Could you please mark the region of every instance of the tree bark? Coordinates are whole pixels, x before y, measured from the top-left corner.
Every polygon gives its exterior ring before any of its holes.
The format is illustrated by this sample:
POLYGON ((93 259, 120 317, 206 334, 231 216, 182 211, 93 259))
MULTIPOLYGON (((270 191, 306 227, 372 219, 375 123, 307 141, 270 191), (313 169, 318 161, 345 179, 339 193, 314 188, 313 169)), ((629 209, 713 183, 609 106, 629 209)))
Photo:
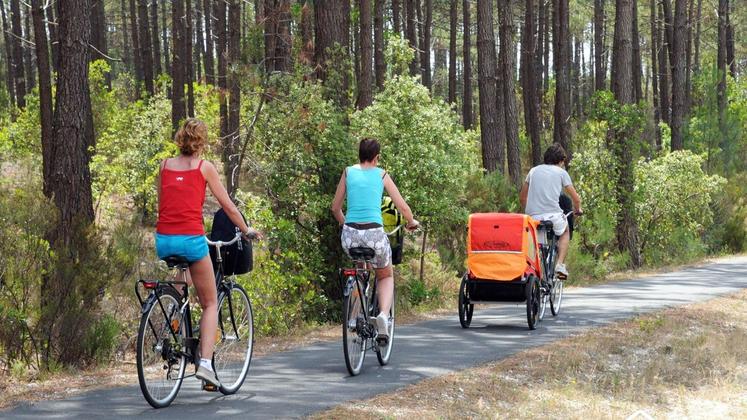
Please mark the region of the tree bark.
POLYGON ((50 176, 50 169, 52 162, 51 150, 53 131, 53 115, 51 71, 49 56, 48 40, 46 34, 45 11, 41 0, 31 0, 34 29, 34 38, 39 78, 39 99, 43 172, 43 189, 45 196, 50 197, 51 193, 49 184, 50 176))
POLYGON ((658 54, 659 86, 659 90, 661 118, 667 125, 671 125, 670 89, 669 76, 670 68, 668 64, 668 50, 669 46, 667 42, 666 30, 663 25, 665 25, 664 18, 663 4, 660 4, 659 11, 659 19, 657 19, 658 32, 661 34, 661 42, 658 54))
POLYGON ((570 98, 570 41, 568 0, 553 0, 554 6, 554 18, 553 47, 556 84, 555 106, 554 113, 554 128, 553 137, 554 141, 560 143, 570 154, 570 113, 571 109, 570 98))
POLYGON ((312 65, 314 60, 314 42, 313 11, 309 1, 305 1, 301 11, 301 15, 300 28, 302 43, 300 58, 301 63, 308 66, 312 65))
POLYGON ((632 16, 632 31, 633 65, 633 83, 635 96, 633 100, 637 103, 643 100, 642 83, 642 63, 640 47, 641 46, 639 36, 638 13, 638 0, 632 0, 633 15, 632 16))
POLYGON ((396 35, 401 36, 402 32, 401 26, 401 7, 400 0, 391 0, 392 14, 392 21, 393 27, 392 25, 393 30, 396 35))
POLYGON ((503 97, 503 106, 505 125, 505 134, 507 150, 506 155, 507 159, 509 176, 513 184, 518 188, 522 182, 520 149, 518 127, 518 116, 515 87, 516 51, 514 36, 515 31, 512 0, 500 0, 499 14, 500 24, 500 65, 499 69, 502 73, 503 97))
POLYGON ((474 120, 473 119, 472 104, 473 100, 472 89, 471 51, 471 33, 470 10, 471 4, 470 0, 463 0, 463 89, 463 105, 462 113, 463 125, 465 129, 469 129, 473 127, 474 120))
POLYGON ((229 91, 228 132, 223 139, 223 157, 228 196, 234 197, 239 185, 239 173, 241 168, 238 167, 238 151, 240 140, 240 75, 238 68, 241 60, 240 29, 240 3, 236 0, 229 0, 228 7, 228 52, 229 56, 228 65, 231 70, 228 81, 229 91))
POLYGON ((726 55, 727 65, 732 78, 736 78, 737 76, 735 53, 734 28, 731 22, 731 16, 733 8, 732 0, 727 0, 726 13, 726 55))
POLYGON ((661 130, 659 126, 661 119, 661 107, 659 87, 658 51, 660 47, 660 39, 659 26, 656 22, 657 13, 656 0, 650 0, 650 9, 651 41, 651 56, 652 90, 654 118, 654 123, 655 137, 653 146, 655 151, 660 151, 662 147, 661 130))
POLYGON ((448 101, 451 105, 456 103, 457 87, 457 37, 458 15, 458 2, 455 0, 450 1, 450 14, 449 47, 449 58, 448 81, 448 101))
POLYGON ((673 38, 673 56, 674 60, 672 63, 673 70, 672 77, 672 102, 671 145, 672 151, 684 149, 683 128, 685 117, 685 84, 686 80, 685 57, 686 50, 687 0, 675 0, 674 30, 678 35, 673 38))
MULTIPOLYGON (((629 252, 632 267, 639 267, 641 263, 640 251, 638 245, 638 229, 633 198, 634 183, 632 143, 632 127, 628 127, 615 132, 615 139, 616 143, 614 149, 616 155, 618 168, 618 182, 616 187, 620 209, 618 216, 617 239, 620 250, 629 252)), ((621 105, 633 104, 635 100, 635 90, 633 84, 633 56, 632 39, 633 7, 631 0, 616 0, 616 15, 614 32, 613 55, 613 75, 611 79, 615 98, 621 105)))
MULTIPOLYGON (((36 86, 34 58, 33 49, 29 46, 24 46, 23 51, 26 81, 26 86, 27 92, 31 92, 36 86)), ((23 14, 24 12, 24 42, 28 42, 30 44, 32 37, 30 11, 28 8, 27 4, 24 4, 23 14)))
POLYGON ((342 109, 348 106, 349 73, 350 60, 348 52, 349 40, 350 15, 349 4, 346 0, 317 0, 314 5, 315 21, 315 59, 317 66, 317 77, 324 82, 326 90, 325 96, 334 100, 335 104, 342 109), (328 78, 332 73, 334 77, 328 78))
POLYGON ((726 82, 727 62, 727 28, 728 0, 719 0, 717 12, 718 22, 717 51, 717 68, 718 72, 717 95, 717 100, 718 120, 720 131, 723 137, 726 133, 726 116, 727 94, 726 90, 727 86, 726 82))
POLYGON ((154 76, 159 76, 162 72, 162 62, 160 44, 160 40, 158 24, 158 0, 152 0, 150 16, 151 20, 151 39, 153 55, 153 65, 154 63, 153 72, 154 76))
POLYGON ((140 45, 140 51, 143 70, 143 79, 146 90, 151 97, 154 93, 153 72, 153 59, 151 42, 152 38, 150 32, 148 14, 148 0, 138 0, 138 39, 141 40, 140 45))
POLYGON ((372 70, 373 66, 372 47, 372 25, 371 0, 358 0, 359 10, 359 30, 360 60, 360 77, 358 81, 358 92, 357 105, 358 109, 363 109, 372 104, 372 70))
POLYGON ((542 61, 537 52, 537 45, 535 44, 534 29, 534 0, 525 0, 525 21, 522 41, 521 42, 522 49, 521 60, 521 77, 524 112, 524 119, 528 137, 530 138, 531 147, 532 165, 535 166, 542 163, 542 156, 540 132, 539 109, 536 68, 538 68, 537 61, 542 61))
MULTIPOLYGON (((47 18, 47 25, 49 33, 51 54, 51 62, 52 70, 55 74, 58 70, 59 58, 59 41, 57 28, 58 26, 58 15, 57 11, 59 6, 56 2, 52 7, 47 8, 46 12, 47 18)), ((123 31, 124 37, 125 39, 127 31, 123 31)))
POLYGON ((192 57, 193 17, 191 4, 192 0, 185 0, 185 32, 183 39, 183 56, 186 64, 185 73, 186 74, 185 81, 187 85, 187 117, 195 117, 195 102, 193 80, 194 82, 194 69, 192 57))
POLYGON ((10 32, 5 9, 4 1, 0 0, 0 12, 2 17, 3 37, 5 51, 6 69, 6 86, 9 98, 10 105, 16 105, 14 78, 13 53, 12 48, 13 39, 9 34, 10 32))
POLYGON ((199 83, 203 83, 204 78, 203 74, 202 57, 205 53, 204 46, 205 48, 204 33, 204 13, 202 7, 202 0, 195 0, 194 20, 195 26, 195 44, 193 49, 194 53, 193 61, 196 71, 196 81, 199 83))
POLYGON ((405 33, 406 31, 406 38, 408 41, 410 46, 415 52, 413 59, 410 65, 410 73, 414 76, 419 74, 419 70, 418 57, 419 51, 417 33, 416 27, 417 23, 415 2, 420 0, 404 0, 405 4, 406 26, 405 33))
POLYGON ((492 0, 477 0, 477 36, 478 58, 478 77, 480 125, 483 167, 489 172, 499 171, 503 174, 505 155, 505 144, 499 144, 499 136, 504 127, 499 126, 499 118, 496 99, 498 95, 496 79, 496 70, 495 37, 493 28, 492 5, 492 0))
POLYGON ((702 0, 697 0, 696 29, 695 39, 695 43, 694 48, 695 48, 694 65, 694 72, 699 75, 700 69, 700 38, 701 30, 702 8, 702 0))
MULTIPOLYGON (((127 23, 127 5, 125 0, 120 0, 122 42, 123 48, 122 54, 125 67, 128 71, 133 71, 134 64, 131 57, 130 38, 127 23)), ((55 57, 54 36, 52 39, 53 63, 57 60, 55 57)), ((50 29, 53 27, 51 24, 50 29)))
MULTIPOLYGON (((168 10, 166 6, 166 2, 165 0, 160 4, 162 5, 161 14, 161 28, 162 34, 161 36, 163 44, 163 55, 164 59, 165 71, 167 74, 171 75, 171 55, 169 45, 169 38, 167 28, 167 18, 168 10)), ((160 1, 162 0, 155 0, 160 1)))
POLYGON ((686 61, 685 68, 686 75, 685 86, 685 110, 684 112, 686 116, 690 115, 691 104, 692 82, 691 78, 692 74, 692 46, 693 30, 692 26, 693 24, 695 3, 694 0, 688 0, 689 2, 688 8, 687 27, 686 61))
POLYGON ((375 77, 376 85, 379 90, 383 90, 386 77, 386 64, 384 50, 384 16, 385 0, 374 0, 374 57, 375 77))
MULTIPOLYGON (((214 1, 214 13, 216 17, 215 25, 216 41, 217 65, 217 76, 216 80, 219 93, 220 138, 224 144, 229 135, 230 131, 227 96, 228 90, 227 70, 228 56, 228 48, 227 5, 225 1, 214 1)), ((224 165, 228 166, 226 160, 226 156, 224 153, 224 165)))
POLYGON ((91 9, 90 13, 91 21, 91 45, 93 49, 91 53, 91 61, 102 59, 107 59, 106 55, 108 54, 106 18, 104 0, 91 0, 91 9))
POLYGON ((604 69, 605 52, 604 41, 604 6, 605 0, 594 0, 594 23, 593 27, 594 33, 594 50, 595 72, 595 91, 604 90, 606 87, 606 75, 604 69))
MULTIPOLYGON (((138 22, 137 13, 136 0, 129 0, 130 16, 130 24, 134 62, 135 66, 135 77, 138 87, 138 94, 139 96, 140 83, 143 83, 144 73, 143 64, 140 41, 138 22)), ((174 31, 176 31, 175 27, 174 31)))
POLYGON ((172 129, 175 133, 186 116, 186 107, 184 99, 184 85, 185 81, 184 74, 184 62, 185 58, 183 55, 184 51, 183 47, 184 29, 184 5, 183 0, 172 0, 172 20, 173 24, 172 35, 173 39, 172 60, 171 59, 172 68, 171 72, 172 80, 171 105, 172 103, 172 129))
POLYGON ((26 82, 26 78, 24 65, 23 48, 21 41, 22 37, 21 16, 19 0, 10 0, 11 8, 11 22, 13 38, 13 73, 15 82, 16 104, 19 108, 25 108, 26 82))
POLYGON ((550 22, 550 0, 543 0, 544 5, 544 12, 542 17, 544 30, 543 45, 543 72, 542 70, 543 78, 543 96, 549 89, 550 59, 550 35, 552 30, 550 22))
POLYGON ((204 56, 204 62, 205 76, 207 83, 214 85, 216 84, 215 75, 214 52, 214 35, 213 30, 214 18, 212 12, 213 9, 212 4, 212 0, 203 0, 203 12, 205 15, 205 32, 206 50, 204 56))
POLYGON ((423 84, 430 90, 432 90, 431 56, 432 17, 433 11, 432 0, 424 0, 424 4, 425 8, 424 13, 424 23, 422 27, 423 32, 422 36, 421 57, 421 67, 423 84))

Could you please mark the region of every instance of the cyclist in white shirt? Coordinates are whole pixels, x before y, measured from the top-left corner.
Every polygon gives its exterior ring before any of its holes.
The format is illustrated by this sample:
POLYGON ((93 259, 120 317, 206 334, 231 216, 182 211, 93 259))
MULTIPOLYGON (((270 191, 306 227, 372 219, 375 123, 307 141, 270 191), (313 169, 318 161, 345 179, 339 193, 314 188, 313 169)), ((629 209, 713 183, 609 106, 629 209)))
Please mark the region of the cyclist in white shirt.
POLYGON ((582 214, 581 202, 580 198, 572 184, 571 178, 565 169, 567 155, 560 143, 555 143, 546 150, 544 157, 544 164, 536 166, 529 171, 520 193, 520 201, 526 213, 536 220, 548 220, 552 222, 554 232, 558 237, 558 261, 555 272, 562 278, 567 278, 568 272, 565 263, 569 245, 570 235, 566 218, 559 204, 560 195, 564 190, 572 199, 576 214, 582 214))

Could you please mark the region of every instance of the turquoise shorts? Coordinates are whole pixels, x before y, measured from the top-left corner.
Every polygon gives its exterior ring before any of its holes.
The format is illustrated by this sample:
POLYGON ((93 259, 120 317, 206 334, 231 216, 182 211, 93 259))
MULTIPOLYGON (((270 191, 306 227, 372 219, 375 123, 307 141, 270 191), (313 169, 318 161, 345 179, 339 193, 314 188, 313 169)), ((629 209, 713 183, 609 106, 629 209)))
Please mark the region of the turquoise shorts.
POLYGON ((208 247, 205 235, 171 235, 155 233, 155 242, 157 254, 160 259, 170 256, 180 256, 185 258, 191 263, 198 261, 208 255, 208 247))

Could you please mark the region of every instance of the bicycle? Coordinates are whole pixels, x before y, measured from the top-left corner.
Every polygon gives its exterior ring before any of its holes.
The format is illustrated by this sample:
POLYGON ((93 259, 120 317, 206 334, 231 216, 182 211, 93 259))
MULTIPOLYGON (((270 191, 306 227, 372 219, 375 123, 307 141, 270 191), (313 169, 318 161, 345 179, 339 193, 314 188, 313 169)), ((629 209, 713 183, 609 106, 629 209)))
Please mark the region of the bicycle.
MULTIPOLYGON (((553 230, 553 223, 550 221, 541 221, 537 229, 542 259, 543 276, 540 289, 541 297, 538 318, 542 320, 545 314, 547 305, 549 302, 552 315, 557 316, 560 312, 563 294, 564 279, 559 278, 556 274, 555 270, 557 263, 557 256, 558 250, 557 245, 558 237, 553 230)), ((566 218, 575 212, 571 211, 563 215, 566 218)))
MULTIPOLYGON (((371 262, 375 255, 375 249, 364 247, 349 248, 349 254, 356 268, 343 268, 338 271, 343 287, 343 316, 342 335, 344 356, 347 369, 352 376, 358 375, 361 371, 367 350, 372 350, 376 353, 379 364, 383 367, 389 363, 393 347, 395 327, 395 290, 389 312, 389 329, 387 338, 380 336, 375 325, 375 319, 379 311, 375 271, 371 268, 371 262)), ((401 225, 386 234, 390 236, 395 234, 403 227, 401 225)))
MULTIPOLYGON (((193 327, 186 271, 190 263, 181 256, 171 256, 163 259, 174 273, 171 280, 137 280, 134 290, 142 308, 137 341, 137 365, 139 384, 144 397, 153 408, 162 408, 171 404, 176 397, 184 379, 195 375, 185 375, 187 363, 200 364, 199 340, 193 327), (144 300, 140 290, 140 285, 150 292, 144 300), (181 287, 182 293, 176 287, 181 287)), ((212 361, 213 368, 220 383, 219 388, 203 382, 203 389, 228 395, 236 393, 242 385, 247 375, 252 356, 254 337, 253 313, 250 300, 244 289, 234 281, 233 276, 225 277, 221 247, 232 245, 240 240, 241 233, 229 242, 206 240, 210 246, 216 247, 216 263, 215 273, 218 301, 218 333, 212 361)))

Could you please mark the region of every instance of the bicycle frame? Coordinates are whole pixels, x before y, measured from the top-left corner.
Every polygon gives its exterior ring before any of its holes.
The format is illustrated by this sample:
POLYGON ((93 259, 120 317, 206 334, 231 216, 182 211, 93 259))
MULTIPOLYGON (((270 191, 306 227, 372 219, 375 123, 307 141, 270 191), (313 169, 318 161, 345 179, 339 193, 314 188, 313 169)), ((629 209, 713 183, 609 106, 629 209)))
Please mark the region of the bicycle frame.
POLYGON ((345 297, 353 292, 353 286, 361 298, 361 304, 363 308, 365 325, 362 336, 366 338, 374 338, 375 332, 371 326, 370 328, 371 310, 375 307, 377 298, 377 282, 374 268, 369 268, 372 262, 365 260, 353 260, 356 267, 354 276, 350 276, 352 269, 344 269, 340 270, 341 276, 347 279, 343 292, 345 297), (373 284, 370 283, 373 279, 373 284))

